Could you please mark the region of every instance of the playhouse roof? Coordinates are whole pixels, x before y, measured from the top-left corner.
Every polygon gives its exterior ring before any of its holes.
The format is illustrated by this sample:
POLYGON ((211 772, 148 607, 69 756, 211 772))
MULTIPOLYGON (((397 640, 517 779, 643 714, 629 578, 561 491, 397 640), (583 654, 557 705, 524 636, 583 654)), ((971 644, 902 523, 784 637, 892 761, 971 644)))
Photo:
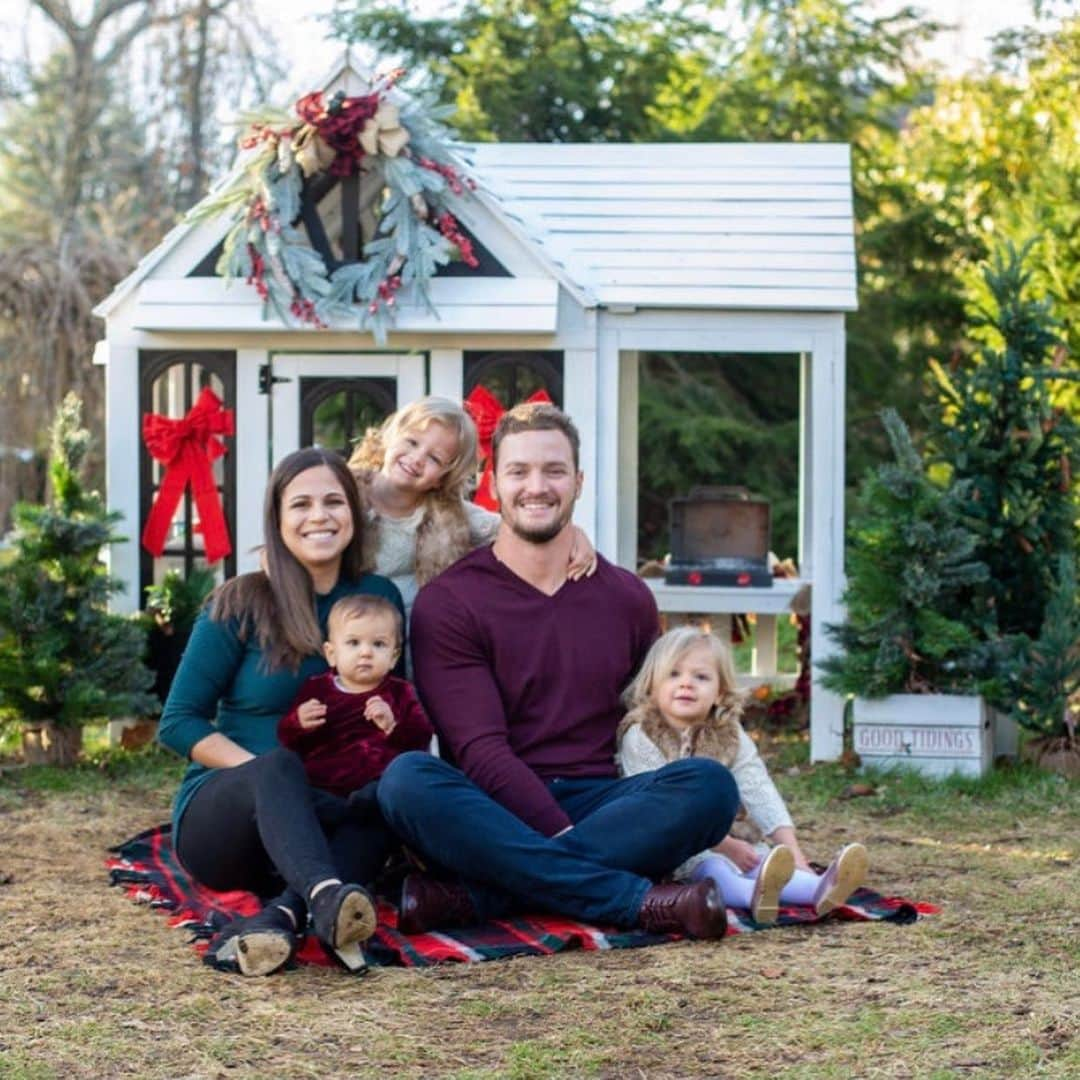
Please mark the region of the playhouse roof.
MULTIPOLYGON (((818 310, 842 311, 856 308, 854 227, 848 146, 840 144, 494 144, 467 148, 480 200, 517 242, 527 246, 542 269, 587 307, 818 310)), ((229 224, 223 220, 217 229, 203 229, 205 250, 189 253, 195 224, 179 223, 94 310, 107 318, 145 279, 165 273, 175 282, 179 260, 196 265, 222 237, 229 224)), ((329 76, 326 84, 356 68, 345 56, 329 76)))
POLYGON ((539 144, 478 144, 470 149, 477 179, 536 244, 601 306, 849 310, 856 308, 856 277, 849 149, 840 144, 539 144))

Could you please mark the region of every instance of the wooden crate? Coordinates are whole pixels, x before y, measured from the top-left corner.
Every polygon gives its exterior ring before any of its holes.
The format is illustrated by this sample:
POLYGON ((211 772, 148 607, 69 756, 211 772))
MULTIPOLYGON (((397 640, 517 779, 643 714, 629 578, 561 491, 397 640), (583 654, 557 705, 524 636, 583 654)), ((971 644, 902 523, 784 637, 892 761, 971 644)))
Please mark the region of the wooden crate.
POLYGON ((976 777, 984 775, 994 762, 994 745, 992 712, 980 696, 900 694, 874 700, 856 698, 854 702, 854 749, 864 765, 882 768, 903 767, 936 777, 954 774, 976 777))

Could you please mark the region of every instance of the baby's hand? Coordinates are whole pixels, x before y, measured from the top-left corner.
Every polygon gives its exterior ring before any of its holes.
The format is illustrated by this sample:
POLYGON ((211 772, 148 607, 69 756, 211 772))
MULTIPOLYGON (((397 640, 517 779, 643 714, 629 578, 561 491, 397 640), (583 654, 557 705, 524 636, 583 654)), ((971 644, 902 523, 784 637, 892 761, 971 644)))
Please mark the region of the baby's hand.
POLYGON ((298 721, 302 729, 311 730, 325 723, 327 708, 325 704, 317 699, 313 698, 302 703, 297 710, 298 721))
POLYGON ((368 700, 365 709, 364 717, 374 724, 385 734, 389 735, 397 725, 390 707, 381 697, 374 696, 368 700))

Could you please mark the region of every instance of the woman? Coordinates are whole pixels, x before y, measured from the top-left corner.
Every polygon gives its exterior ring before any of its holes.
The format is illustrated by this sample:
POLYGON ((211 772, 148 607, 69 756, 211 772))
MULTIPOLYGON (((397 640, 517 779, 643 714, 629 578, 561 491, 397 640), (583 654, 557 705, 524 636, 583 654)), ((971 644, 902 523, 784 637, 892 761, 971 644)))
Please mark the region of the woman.
POLYGON ((173 841, 179 859, 196 880, 214 890, 244 889, 271 898, 257 915, 232 922, 210 942, 210 961, 252 975, 269 974, 290 960, 310 917, 317 938, 351 967, 363 963, 358 944, 375 930, 375 909, 362 883, 371 882, 385 859, 391 836, 369 803, 347 801, 309 787, 300 758, 276 744, 276 727, 306 677, 327 669, 322 650, 328 612, 338 598, 356 592, 383 595, 401 608, 400 593, 388 580, 364 572, 357 487, 343 459, 333 453, 310 447, 287 456, 271 474, 264 507, 265 569, 231 579, 218 589, 197 623, 168 696, 159 730, 160 741, 191 760, 174 804, 173 841))

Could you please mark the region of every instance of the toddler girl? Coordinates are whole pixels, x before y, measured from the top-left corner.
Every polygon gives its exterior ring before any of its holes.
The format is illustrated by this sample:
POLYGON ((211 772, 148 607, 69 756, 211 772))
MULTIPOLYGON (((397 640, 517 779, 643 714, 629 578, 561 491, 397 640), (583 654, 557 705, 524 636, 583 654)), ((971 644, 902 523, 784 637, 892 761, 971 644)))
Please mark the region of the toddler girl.
MULTIPOLYGON (((356 478, 367 518, 364 536, 368 564, 395 582, 402 594, 408 618, 417 589, 473 549, 494 540, 501 517, 468 500, 477 464, 477 436, 474 423, 460 404, 444 398, 430 396, 417 400, 394 413, 378 427, 369 429, 348 462, 356 478)), ((595 552, 584 533, 577 529, 570 564, 570 579, 593 573, 596 565, 595 552)))
POLYGON ((811 906, 821 916, 846 901, 865 878, 868 863, 866 849, 858 843, 845 846, 821 876, 812 871, 797 841, 792 820, 753 743, 740 725, 743 697, 736 691, 734 669, 728 648, 716 637, 691 626, 671 630, 655 642, 623 698, 629 710, 618 728, 618 761, 624 776, 657 769, 669 761, 692 756, 710 757, 727 766, 733 773, 746 814, 773 846, 756 845, 729 835, 717 846, 691 858, 674 872, 677 878, 694 881, 712 877, 728 906, 748 909, 757 923, 775 922, 780 903, 811 906))

